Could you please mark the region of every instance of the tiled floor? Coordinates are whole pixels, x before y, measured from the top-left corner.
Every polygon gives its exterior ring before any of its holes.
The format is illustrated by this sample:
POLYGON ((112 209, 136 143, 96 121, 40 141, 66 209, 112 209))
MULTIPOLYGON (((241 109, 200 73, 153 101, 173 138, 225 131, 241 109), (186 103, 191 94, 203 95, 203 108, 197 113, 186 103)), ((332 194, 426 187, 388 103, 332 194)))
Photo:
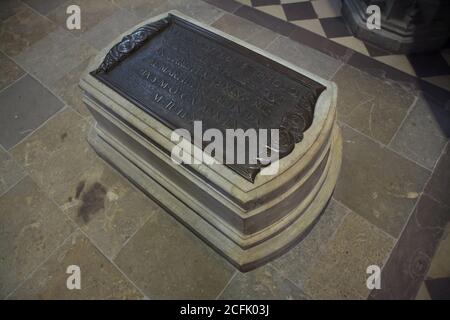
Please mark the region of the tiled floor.
POLYGON ((341 15, 341 0, 236 0, 241 3, 273 16, 292 23, 358 52, 402 71, 410 75, 415 76, 441 87, 450 90, 450 44, 440 51, 430 53, 404 54, 394 54, 370 44, 362 41, 354 37, 347 27, 341 15))
MULTIPOLYGON (((396 73, 376 74, 380 69, 357 68, 361 57, 324 37, 314 38, 294 24, 256 13, 253 9, 230 0, 145 0, 77 1, 88 15, 86 28, 77 34, 66 30, 61 22, 67 0, 42 1, 0 1, 0 230, 0 297, 10 299, 34 298, 59 299, 140 299, 185 298, 306 299, 449 298, 450 149, 449 145, 450 121, 447 96, 440 90, 431 98, 427 87, 412 86, 396 73), (92 121, 81 101, 77 81, 89 58, 118 34, 144 19, 169 9, 175 9, 264 49, 325 78, 335 81, 339 88, 338 111, 344 139, 343 167, 334 196, 318 223, 304 240, 287 253, 267 265, 245 274, 241 273, 96 156, 85 140, 92 121), (366 268, 374 264, 382 267, 382 289, 370 291, 366 286, 366 268), (67 277, 66 267, 74 264, 81 267, 82 290, 68 290, 65 285, 67 277), (307 43, 311 40, 322 41, 320 50, 307 43)), ((289 10, 288 15, 298 21, 316 12, 315 5, 312 11, 289 10)), ((265 5, 269 1, 251 1, 265 5)))

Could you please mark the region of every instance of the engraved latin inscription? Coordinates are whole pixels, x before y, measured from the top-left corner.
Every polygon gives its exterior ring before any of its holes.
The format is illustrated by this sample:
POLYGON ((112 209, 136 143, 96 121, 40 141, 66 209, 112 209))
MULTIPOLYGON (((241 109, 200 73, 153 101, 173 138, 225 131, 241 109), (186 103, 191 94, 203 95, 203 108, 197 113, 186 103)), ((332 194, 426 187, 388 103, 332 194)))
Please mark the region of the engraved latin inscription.
MULTIPOLYGON (((212 34, 177 17, 171 17, 140 28, 139 37, 129 36, 125 37, 127 51, 125 57, 120 50, 125 46, 120 43, 113 47, 100 67, 91 74, 173 129, 182 128, 193 131, 193 121, 203 121, 203 129, 216 128, 224 132, 228 129, 280 129, 281 143, 284 147, 282 157, 289 153, 297 142, 302 141, 303 133, 312 124, 315 104, 319 95, 325 88, 320 84, 300 74, 217 35, 212 34), (136 37, 138 44, 132 42, 136 37)), ((243 176, 252 181, 256 168, 244 165, 237 172, 241 173, 247 170, 253 173, 243 176)))

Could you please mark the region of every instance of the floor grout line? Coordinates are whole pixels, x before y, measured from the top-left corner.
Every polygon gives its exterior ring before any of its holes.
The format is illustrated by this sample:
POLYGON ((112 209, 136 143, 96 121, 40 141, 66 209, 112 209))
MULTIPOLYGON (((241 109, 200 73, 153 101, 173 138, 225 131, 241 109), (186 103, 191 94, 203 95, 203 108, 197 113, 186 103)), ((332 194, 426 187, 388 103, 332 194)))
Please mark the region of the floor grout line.
POLYGON ((136 285, 134 281, 132 281, 124 271, 115 263, 113 259, 109 258, 101 249, 88 235, 82 228, 80 228, 80 232, 84 234, 84 235, 99 252, 103 255, 105 259, 109 261, 119 272, 129 283, 133 285, 138 292, 142 294, 143 298, 150 298, 145 294, 141 288, 136 285))
MULTIPOLYGON (((425 183, 420 196, 416 201, 408 216, 408 217, 399 234, 399 236, 396 240, 394 244, 393 248, 386 259, 385 260, 383 265, 381 269, 381 273, 383 271, 389 260, 393 252, 397 246, 402 237, 403 234, 414 213, 417 208, 420 201, 423 196, 424 194, 440 204, 440 202, 435 199, 426 193, 425 194, 425 189, 431 179, 433 175, 434 174, 431 174, 425 183)), ((433 173, 436 167, 438 162, 445 152, 445 145, 442 151, 441 150, 441 154, 438 158, 433 169, 433 173)), ((415 294, 417 295, 418 290, 415 294)), ((425 273, 424 277, 424 279, 426 275, 425 273)), ((420 281, 423 282, 423 279, 420 281)), ((431 261, 430 264, 431 266, 431 261)), ((430 265, 428 268, 429 269, 430 265)))
POLYGON ((286 280, 299 290, 309 298, 313 298, 308 294, 295 282, 288 277, 279 269, 271 263, 270 262, 265 265, 266 266, 272 269, 281 277, 286 280))
POLYGON ((333 79, 336 75, 346 64, 343 60, 342 62, 336 70, 329 78, 328 80, 331 81, 333 81, 333 79))
POLYGON ((283 36, 279 34, 276 34, 275 38, 268 43, 264 48, 262 48, 263 50, 270 53, 268 50, 272 44, 273 44, 279 39, 283 36))
MULTIPOLYGON (((1 193, 0 194, 0 198, 10 191, 16 186, 29 175, 28 174, 27 172, 24 172, 24 176, 22 177, 6 189, 1 193)), ((15 160, 16 159, 12 158, 14 161, 15 163, 15 160)))
MULTIPOLYGON (((11 83, 5 87, 1 89, 0 90, 0 94, 1 94, 6 90, 18 82, 23 78, 29 74, 29 73, 17 64, 24 72, 25 73, 11 83)), ((5 53, 5 57, 6 55, 10 60, 10 56, 9 58, 5 53)), ((16 62, 12 60, 14 63, 16 62)))
POLYGON ((104 258, 112 264, 119 272, 119 273, 123 275, 125 279, 131 283, 143 296, 144 299, 149 297, 124 273, 124 271, 120 269, 112 259, 107 256, 104 252, 90 237, 78 224, 72 217, 63 210, 61 208, 56 201, 45 192, 37 185, 38 187, 47 197, 55 206, 57 206, 58 210, 75 225, 77 229, 76 231, 78 231, 82 233, 89 241, 101 254, 104 258))
MULTIPOLYGON (((69 239, 70 238, 77 232, 79 228, 75 225, 75 230, 70 233, 60 244, 55 247, 55 249, 50 252, 48 256, 44 258, 42 262, 37 265, 33 270, 29 272, 27 276, 4 298, 4 300, 8 300, 9 296, 10 297, 19 289, 44 265, 69 239)), ((40 188, 38 189, 42 192, 40 188)))
POLYGON ((416 165, 425 170, 429 173, 431 174, 432 172, 430 169, 425 167, 414 160, 411 159, 401 154, 397 151, 391 148, 387 145, 379 141, 372 137, 357 129, 356 129, 343 121, 339 120, 338 121, 339 125, 342 125, 347 127, 354 131, 379 145, 381 148, 386 149, 392 152, 398 156, 416 165))
MULTIPOLYGON (((355 210, 352 209, 345 204, 340 200, 337 199, 333 197, 334 200, 342 206, 349 211, 342 219, 341 223, 338 225, 340 226, 342 225, 345 218, 349 213, 357 214, 357 215, 370 225, 375 228, 389 238, 395 242, 396 238, 392 235, 387 232, 380 227, 376 225, 372 222, 370 221, 364 216, 359 213, 355 210)), ((334 232, 333 237, 334 239, 335 234, 334 232)))
MULTIPOLYGON (((357 214, 357 213, 346 206, 332 196, 331 200, 334 201, 343 207, 350 212, 346 212, 335 227, 331 234, 328 238, 327 240, 327 244, 334 239, 335 239, 337 233, 339 229, 343 224, 348 215, 351 213, 357 214)), ((273 261, 272 261, 268 263, 276 270, 285 278, 287 279, 294 284, 303 292, 309 296, 309 294, 302 289, 299 285, 297 285, 295 281, 288 275, 280 269, 276 267, 273 263, 273 261)), ((320 251, 317 256, 314 257, 314 261, 310 267, 313 268, 316 264, 318 259, 323 255, 320 251)), ((323 285, 320 284, 320 287, 324 288, 323 285)), ((309 233, 306 238, 302 240, 302 241, 306 239, 309 235, 309 233)), ((328 206, 324 209, 325 211, 328 206)), ((291 250, 295 248, 295 247, 291 249, 291 250)), ((360 216, 359 213, 358 216, 360 216)))
MULTIPOLYGON (((389 143, 385 145, 371 137, 366 135, 358 130, 344 123, 347 126, 369 139, 382 145, 391 151, 395 153, 403 158, 412 162, 429 171, 430 170, 420 165, 414 161, 406 157, 391 149, 390 146, 391 143, 403 125, 403 124, 417 101, 417 96, 416 99, 409 108, 407 113, 397 129, 397 130, 389 143)), ((33 134, 42 127, 52 118, 57 114, 62 111, 67 107, 78 113, 78 112, 69 105, 64 102, 60 99, 63 103, 63 107, 54 114, 37 128, 31 132, 19 142, 9 149, 11 150, 15 147, 33 134)), ((123 271, 111 261, 114 259, 110 260, 87 235, 82 231, 79 226, 75 231, 71 233, 71 235, 63 241, 63 243, 79 229, 83 232, 83 233, 96 248, 120 271, 123 271)), ((414 211, 421 197, 420 195, 416 201, 410 214, 408 217, 407 221, 403 227, 402 231, 394 246, 395 249, 396 244, 400 238, 408 222, 411 218, 412 214, 414 211)), ((237 274, 239 272, 235 270, 234 274, 230 278, 228 282, 216 298, 217 299, 219 298, 230 284, 237 274)), ((432 170, 430 171, 433 173, 440 159, 443 155, 446 148, 445 145, 440 155, 436 161, 432 170)), ((139 227, 133 234, 124 244, 122 248, 118 251, 120 252, 123 248, 130 240, 142 227, 139 227)), ((38 79, 33 76, 33 78, 43 85, 47 89, 54 95, 59 99, 59 97, 55 94, 43 84, 38 79)), ((270 45, 277 39, 282 36, 278 34, 267 46, 266 49, 270 45)), ((385 231, 374 225, 369 221, 360 215, 359 216, 363 218, 378 229, 386 233, 385 231)), ((337 72, 341 69, 345 62, 343 62, 336 71, 333 76, 334 77, 337 72)), ((29 73, 25 72, 20 78, 14 81, 14 83, 18 81, 29 73)), ((26 177, 28 176, 28 172, 19 181, 14 184, 14 186, 16 185, 26 177)), ((339 201, 334 199, 342 205, 347 208, 352 212, 357 213, 343 204, 339 201)), ((431 174, 424 186, 425 188, 432 176, 431 174)), ((295 284, 292 280, 286 277, 281 273, 282 276, 291 282, 295 284)), ((271 265, 269 266, 278 272, 280 272, 278 269, 271 265)), ((340 226, 342 224, 344 219, 348 214, 347 212, 341 221, 340 226)), ((139 289, 131 280, 126 277, 137 289, 139 289)), ((143 227, 151 217, 150 215, 149 218, 142 225, 143 227)), ((53 255, 53 251, 46 260, 46 261, 53 255)), ((9 151, 5 149, 5 150, 9 155, 9 151)), ((390 255, 389 253, 387 260, 389 259, 390 255)), ((7 192, 0 194, 0 196, 6 193, 7 192)), ((4 87, 0 92, 5 89, 4 87)), ((143 293, 140 289, 139 292, 143 293)), ((423 190, 421 194, 424 194, 423 190)), ((145 293, 143 297, 146 297, 145 293)), ((40 187, 38 188, 42 191, 40 187)), ((8 191, 11 189, 9 187, 8 191)), ((391 237, 393 236, 387 234, 391 237)), ((122 272, 124 275, 126 274, 122 272)), ((10 85, 6 86, 9 87, 10 85)), ((60 206, 57 207, 60 208, 60 206)), ((383 266, 384 269, 384 263, 383 266)))
POLYGON ((214 300, 219 300, 221 296, 222 296, 225 291, 229 286, 234 278, 236 277, 239 272, 237 269, 236 269, 233 274, 225 285, 224 287, 219 293, 214 300))
POLYGON ((36 132, 42 128, 49 122, 53 119, 58 115, 67 109, 69 107, 65 104, 64 104, 61 109, 58 110, 42 123, 36 128, 29 132, 23 137, 15 144, 8 149, 8 151, 11 151, 21 143, 25 141, 27 138, 31 136, 36 132))
POLYGON ((392 148, 392 144, 398 134, 412 111, 415 107, 418 102, 418 96, 415 96, 413 101, 409 107, 404 117, 400 123, 396 131, 386 146, 390 148, 392 148))

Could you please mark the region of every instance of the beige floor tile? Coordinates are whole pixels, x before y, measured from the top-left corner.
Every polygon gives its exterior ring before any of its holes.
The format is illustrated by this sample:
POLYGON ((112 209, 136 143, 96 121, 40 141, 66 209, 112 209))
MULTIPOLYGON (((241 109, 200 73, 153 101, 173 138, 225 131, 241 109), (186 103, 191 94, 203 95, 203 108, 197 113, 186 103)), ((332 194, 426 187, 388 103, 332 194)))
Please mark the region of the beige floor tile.
POLYGON ((320 19, 321 18, 336 17, 341 15, 341 0, 315 0, 310 2, 313 5, 314 9, 320 19))
POLYGON ((287 19, 286 15, 282 7, 278 5, 267 5, 269 6, 264 6, 254 7, 258 10, 286 21, 287 19))
POLYGON ((56 29, 56 25, 44 17, 36 13, 31 9, 24 6, 14 15, 3 21, 0 25, 0 50, 11 57, 15 57, 26 49, 33 45, 33 44, 46 36, 47 34, 56 29))
POLYGON ((309 281, 305 285, 305 292, 316 299, 359 299, 367 297, 371 291, 366 287, 366 282, 368 275, 366 272, 368 266, 375 265, 382 266, 394 244, 394 239, 388 236, 383 232, 372 225, 355 213, 351 213, 345 217, 343 223, 338 229, 334 238, 318 261, 309 281))
POLYGON ((11 84, 25 74, 25 73, 22 68, 16 64, 10 59, 6 56, 4 54, 0 53, 0 91, 6 87, 11 84))
POLYGON ((290 281, 283 277, 274 269, 267 265, 246 273, 237 273, 220 297, 220 299, 229 300, 239 299, 252 300, 263 300, 267 299, 276 300, 304 300, 309 297, 304 293, 290 281))
POLYGON ((119 8, 110 1, 106 0, 97 0, 93 1, 87 0, 73 0, 70 5, 79 5, 81 12, 81 30, 76 29, 72 30, 67 29, 67 4, 62 4, 48 14, 48 18, 58 25, 59 27, 75 36, 78 36, 92 28, 115 12, 119 8))
POLYGON ((447 142, 450 134, 450 113, 439 105, 434 104, 432 101, 420 97, 417 100, 399 130, 396 134, 390 145, 391 148, 408 158, 418 163, 428 169, 432 171, 447 142))
POLYGON ((4 149, 0 146, 0 196, 25 176, 25 172, 22 167, 20 167, 4 149))
POLYGON ((220 9, 201 0, 150 0, 152 1, 144 0, 112 0, 120 6, 129 10, 141 19, 148 19, 162 13, 172 10, 177 10, 184 14, 207 24, 210 24, 217 20, 224 12, 220 9))
POLYGON ((98 166, 97 156, 87 143, 86 139, 89 128, 89 123, 85 121, 76 113, 70 109, 68 107, 54 117, 38 130, 11 150, 11 153, 18 163, 22 165, 41 188, 53 199, 60 205, 64 204, 72 193, 76 186, 89 173, 85 171, 92 167, 98 166))
POLYGON ((91 58, 88 58, 80 64, 73 69, 68 72, 61 78, 55 81, 50 87, 54 94, 56 95, 70 107, 77 111, 82 117, 89 118, 93 117, 82 100, 82 92, 79 86, 80 79, 82 74, 87 68, 91 58))
POLYGON ((338 85, 338 98, 337 102, 338 112, 338 119, 346 123, 352 127, 375 139, 384 144, 388 144, 401 124, 414 100, 413 93, 406 91, 394 82, 385 81, 372 76, 359 70, 345 65, 334 76, 332 80, 338 85))
POLYGON ((326 36, 322 26, 319 20, 317 19, 306 19, 308 20, 289 21, 310 31, 320 35, 324 37, 326 36))
POLYGON ((340 204, 336 200, 331 200, 324 212, 317 223, 306 237, 298 244, 282 256, 272 261, 271 264, 283 275, 295 283, 298 287, 303 288, 304 283, 308 280, 315 267, 317 261, 322 253, 326 250, 329 243, 333 238, 337 229, 344 218, 351 211, 340 204))
POLYGON ((230 14, 226 14, 211 25, 220 30, 259 47, 264 48, 276 38, 277 34, 265 28, 259 26, 249 21, 230 14))
POLYGON ((431 300, 431 298, 426 287, 425 283, 422 283, 417 294, 417 295, 415 299, 418 300, 431 300))
POLYGON ((344 37, 334 38, 331 40, 347 47, 363 54, 369 56, 369 51, 368 53, 367 49, 362 41, 352 36, 348 36, 350 37, 344 37))
POLYGON ((27 139, 12 150, 13 157, 26 168, 30 175, 47 194, 59 204, 62 210, 70 216, 88 235, 107 256, 113 258, 118 252, 126 241, 138 230, 159 207, 137 190, 114 170, 104 163, 95 153, 86 140, 87 134, 90 127, 88 122, 84 120, 76 113, 70 109, 66 109, 27 139))
POLYGON ((12 295, 9 299, 36 299, 45 300, 49 299, 66 300, 79 299, 83 300, 100 299, 142 299, 143 295, 124 276, 117 268, 98 251, 82 233, 76 232, 68 238, 58 250, 12 295), (70 290, 66 286, 70 274, 66 273, 69 266, 78 266, 80 271, 80 280, 81 290, 76 289, 70 290))
POLYGON ((306 70, 316 74, 326 79, 330 79, 334 75, 341 65, 342 62, 311 48, 298 43, 288 38, 280 36, 273 41, 266 50, 271 53, 276 55, 306 70))
POLYGON ((74 226, 64 214, 46 196, 30 178, 26 177, 0 198, 0 298, 4 298, 14 290, 37 267, 74 231, 74 226))
POLYGON ((168 0, 167 5, 162 6, 161 9, 168 10, 177 10, 184 14, 202 22, 207 24, 211 24, 221 17, 225 13, 222 10, 201 0, 168 0))
POLYGON ((168 0, 110 0, 116 5, 129 11, 137 16, 141 19, 148 17, 152 15, 156 15, 162 12, 158 9, 168 4, 168 0))
POLYGON ((117 264, 138 287, 151 299, 214 299, 223 289, 233 274, 234 268, 207 245, 167 213, 161 212, 153 215, 150 219, 125 246, 115 260, 117 264))
POLYGON ((431 173, 431 172, 402 157, 397 154, 362 135, 347 126, 342 127, 344 145, 342 166, 336 187, 334 197, 349 208, 394 237, 398 238, 431 173))
POLYGON ((80 37, 87 42, 92 46, 99 50, 101 50, 107 46, 124 32, 138 24, 141 20, 137 16, 125 9, 121 9, 116 11, 110 16, 106 18, 86 32, 80 37))
POLYGON ((280 3, 284 4, 291 3, 304 2, 309 1, 311 0, 281 0, 280 3))
POLYGON ((411 75, 416 76, 414 69, 409 61, 405 55, 387 55, 389 56, 385 56, 375 57, 375 59, 386 64, 391 66, 404 72, 411 75))
POLYGON ((251 7, 252 5, 251 0, 235 0, 238 2, 251 7))
POLYGON ((32 74, 38 79, 48 86, 52 86, 56 80, 60 79, 86 59, 93 56, 97 51, 85 42, 72 36, 70 33, 62 29, 58 29, 50 33, 39 41, 34 44, 26 51, 16 57, 16 61, 27 71, 32 74))
POLYGON ((66 3, 66 7, 70 5, 69 0, 44 0, 46 1, 38 0, 24 0, 22 1, 38 12, 43 15, 47 15, 50 12, 55 9, 59 6, 66 3))

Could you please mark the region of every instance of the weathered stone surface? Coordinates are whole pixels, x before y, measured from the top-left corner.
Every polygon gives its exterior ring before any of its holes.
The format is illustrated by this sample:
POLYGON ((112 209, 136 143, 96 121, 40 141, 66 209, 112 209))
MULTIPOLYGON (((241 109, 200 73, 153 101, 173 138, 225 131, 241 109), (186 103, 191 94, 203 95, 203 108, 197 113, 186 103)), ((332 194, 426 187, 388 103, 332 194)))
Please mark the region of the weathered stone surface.
POLYGON ((222 17, 212 24, 212 26, 218 29, 236 37, 240 39, 248 42, 259 47, 264 48, 272 42, 277 36, 277 34, 270 30, 260 26, 242 18, 226 13, 222 17))
POLYGON ((70 196, 73 196, 73 192, 79 182, 89 175, 88 168, 94 168, 97 162, 97 158, 95 154, 90 148, 86 141, 86 136, 89 129, 89 123, 81 118, 80 116, 69 108, 66 108, 33 134, 12 149, 11 153, 18 163, 24 167, 36 183, 59 205, 64 204, 70 196))
POLYGON ((308 299, 308 296, 304 293, 290 281, 282 277, 276 270, 269 266, 265 266, 244 274, 239 272, 237 274, 229 284, 219 298, 226 300, 231 299, 260 300, 268 299, 275 300, 301 300, 308 299))
POLYGON ((115 260, 119 267, 151 299, 215 299, 225 286, 231 277, 234 270, 232 266, 183 226, 176 221, 165 212, 160 212, 153 215, 149 220, 125 246, 115 260))
POLYGON ((2 108, 2 115, 0 118, 0 143, 4 148, 8 150, 32 132, 63 107, 63 103, 59 100, 49 91, 31 76, 27 75, 12 85, 0 92, 0 104, 2 108))
POLYGON ((79 79, 89 63, 89 59, 87 59, 52 84, 50 88, 60 99, 77 112, 83 117, 87 118, 92 116, 91 115, 82 101, 82 92, 79 86, 79 79))
POLYGON ((1 23, 0 26, 0 50, 8 55, 8 56, 13 57, 19 54, 36 42, 52 31, 56 29, 56 25, 44 17, 36 13, 30 8, 23 6, 17 13, 1 23))
POLYGON ((95 48, 99 50, 103 49, 106 46, 118 36, 133 26, 140 22, 140 20, 137 16, 125 9, 121 9, 114 12, 114 13, 97 24, 84 33, 82 34, 81 38, 95 48))
POLYGON ((323 78, 329 79, 334 75, 341 65, 342 62, 313 49, 298 43, 286 37, 280 36, 267 47, 267 51, 280 57, 323 78))
POLYGON ((142 293, 109 261, 99 252, 81 232, 77 231, 68 238, 51 256, 48 260, 33 273, 29 279, 27 279, 9 299, 37 299, 42 300, 55 299, 59 300, 76 299, 84 300, 113 299, 140 299, 144 298, 142 293), (72 265, 76 265, 80 268, 81 278, 81 289, 69 290, 66 285, 69 274, 67 274, 67 268, 72 265))
POLYGON ((310 277, 304 287, 304 291, 315 299, 364 299, 369 295, 370 291, 366 285, 367 275, 366 271, 368 266, 375 265, 382 267, 390 252, 394 244, 394 239, 377 228, 355 213, 349 213, 344 219, 341 225, 337 230, 335 236, 318 260, 310 277))
POLYGON ((1 227, 0 234, 0 297, 4 298, 9 294, 40 264, 74 231, 74 225, 69 220, 38 188, 30 178, 26 177, 13 188, 0 197, 0 223, 1 227))
MULTIPOLYGON (((447 222, 447 227, 444 231, 441 239, 432 260, 427 276, 429 278, 434 278, 432 279, 450 277, 450 222, 447 222)), ((448 220, 450 221, 450 214, 448 220)))
POLYGON ((334 196, 345 205, 394 237, 398 237, 410 214, 414 205, 419 197, 430 174, 429 171, 400 156, 379 144, 365 137, 349 127, 344 125, 343 130, 344 143, 343 162, 340 176, 338 180, 334 196))
POLYGON ((155 203, 148 199, 101 160, 97 156, 86 141, 86 136, 90 126, 88 122, 84 120, 72 110, 67 109, 53 119, 49 123, 13 149, 12 153, 15 159, 24 166, 30 175, 45 192, 60 205, 61 209, 75 221, 107 256, 113 258, 118 252, 126 241, 142 226, 158 207, 155 203))
POLYGON ((163 8, 169 2, 166 0, 110 0, 116 5, 129 11, 135 15, 141 20, 146 17, 153 15, 156 15, 166 10, 167 9, 163 8))
POLYGON ((69 0, 47 0, 43 1, 39 0, 23 0, 23 2, 30 6, 32 8, 37 11, 43 15, 46 15, 59 6, 66 4, 66 8, 71 4, 67 2, 71 1, 69 0))
POLYGON ((433 170, 437 160, 441 154, 442 150, 450 137, 450 111, 445 110, 442 106, 437 105, 430 101, 420 97, 416 102, 391 143, 391 147, 406 157, 415 161, 430 170, 433 170))
POLYGON ((410 92, 406 91, 398 85, 387 80, 384 81, 349 66, 345 65, 336 73, 332 80, 336 82, 339 91, 338 108, 338 119, 369 136, 385 144, 389 143, 405 117, 409 108, 414 101, 414 97, 410 92))
POLYGON ((24 75, 25 72, 16 64, 10 59, 6 56, 4 54, 0 53, 0 71, 1 69, 0 78, 0 90, 1 90, 9 85, 24 75))
POLYGON ((425 189, 425 193, 429 195, 434 199, 443 204, 450 207, 450 144, 448 142, 435 168, 432 176, 425 189))
POLYGON ((4 1, 0 1, 0 22, 7 19, 12 16, 25 6, 19 1, 21 0, 2 0, 4 1))
POLYGON ((424 194, 421 198, 410 218, 402 234, 382 271, 381 278, 381 290, 373 290, 370 297, 373 299, 414 299, 425 276, 434 253, 442 236, 448 217, 449 210, 429 197, 424 194))
POLYGON ((24 171, 11 157, 9 154, 0 147, 0 195, 1 195, 25 176, 26 173, 24 171))
POLYGON ((25 68, 25 70, 32 74, 46 85, 50 86, 57 80, 65 75, 86 59, 94 55, 96 51, 86 43, 74 37, 70 32, 61 29, 57 29, 33 44, 25 51, 16 57, 16 61, 25 68))
POLYGON ((332 240, 337 230, 345 216, 352 211, 346 208, 336 201, 332 199, 317 223, 308 235, 297 245, 291 249, 285 254, 279 258, 271 262, 280 273, 302 288, 305 283, 309 278, 316 265, 317 260, 325 251, 332 240))
POLYGON ((165 6, 161 6, 159 9, 164 11, 171 10, 177 10, 190 17, 207 24, 211 24, 225 13, 220 9, 203 1, 199 0, 168 0, 165 6))
MULTIPOLYGON (((98 0, 94 1, 86 0, 75 0, 70 2, 71 5, 78 5, 81 9, 82 13, 82 18, 81 29, 70 30, 71 34, 78 36, 89 30, 95 26, 103 20, 114 13, 119 8, 113 5, 107 0, 98 0)), ((67 26, 66 22, 68 16, 66 12, 68 6, 62 5, 49 13, 47 17, 51 20, 61 28, 67 31, 67 26)))

